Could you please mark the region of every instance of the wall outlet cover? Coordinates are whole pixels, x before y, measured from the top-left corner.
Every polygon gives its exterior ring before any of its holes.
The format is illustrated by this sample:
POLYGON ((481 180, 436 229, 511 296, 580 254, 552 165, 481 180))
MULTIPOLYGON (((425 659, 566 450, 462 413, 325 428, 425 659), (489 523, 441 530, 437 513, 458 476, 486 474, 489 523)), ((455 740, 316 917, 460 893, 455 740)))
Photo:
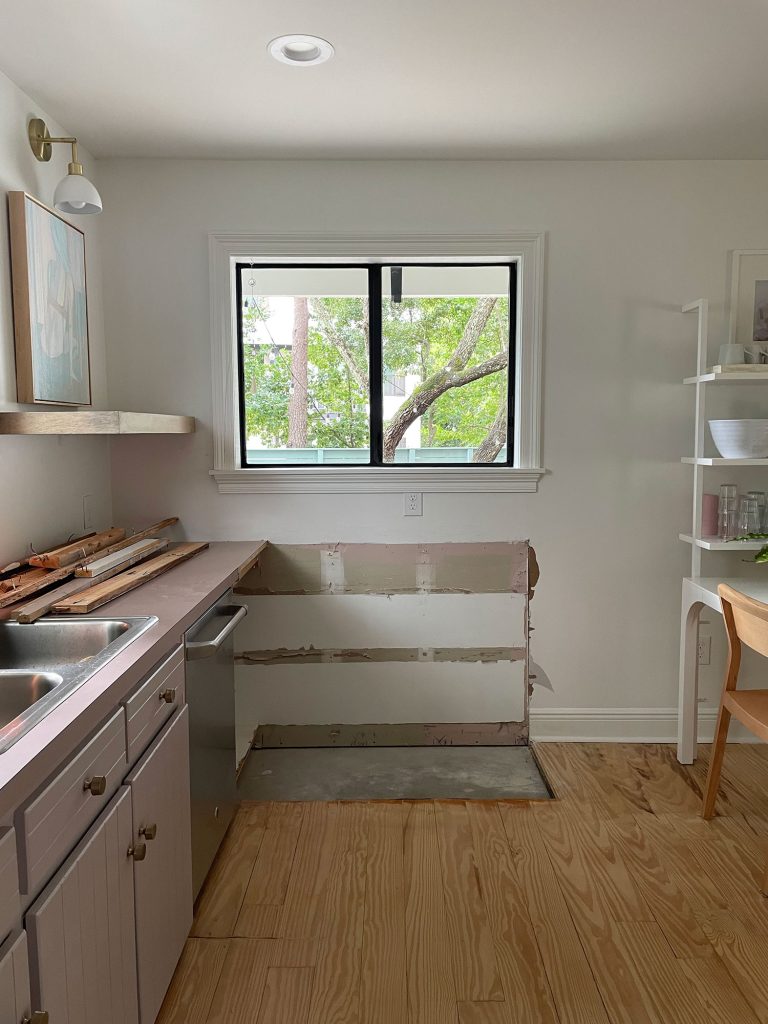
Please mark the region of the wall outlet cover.
POLYGON ((403 496, 404 500, 403 514, 406 516, 421 516, 423 513, 423 496, 421 492, 405 492, 403 496))

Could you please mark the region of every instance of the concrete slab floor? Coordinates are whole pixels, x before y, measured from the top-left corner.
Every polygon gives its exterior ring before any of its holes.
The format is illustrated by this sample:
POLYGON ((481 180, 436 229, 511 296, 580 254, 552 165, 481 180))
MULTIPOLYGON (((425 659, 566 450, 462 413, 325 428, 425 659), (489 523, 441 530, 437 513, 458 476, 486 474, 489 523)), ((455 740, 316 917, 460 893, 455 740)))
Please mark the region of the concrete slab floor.
POLYGON ((548 799, 551 795, 528 747, 431 746, 423 747, 284 748, 252 750, 240 777, 239 794, 243 800, 266 800, 305 801, 393 799, 548 799))

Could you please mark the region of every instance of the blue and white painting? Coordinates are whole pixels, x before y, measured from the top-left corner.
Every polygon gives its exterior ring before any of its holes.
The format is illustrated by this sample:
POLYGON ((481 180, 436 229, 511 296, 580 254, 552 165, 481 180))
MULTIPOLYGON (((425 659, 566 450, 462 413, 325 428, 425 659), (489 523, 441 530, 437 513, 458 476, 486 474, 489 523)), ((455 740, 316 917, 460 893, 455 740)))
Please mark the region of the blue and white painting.
POLYGON ((34 401, 79 405, 91 405, 89 363, 84 235, 54 213, 25 196, 29 300, 34 401))

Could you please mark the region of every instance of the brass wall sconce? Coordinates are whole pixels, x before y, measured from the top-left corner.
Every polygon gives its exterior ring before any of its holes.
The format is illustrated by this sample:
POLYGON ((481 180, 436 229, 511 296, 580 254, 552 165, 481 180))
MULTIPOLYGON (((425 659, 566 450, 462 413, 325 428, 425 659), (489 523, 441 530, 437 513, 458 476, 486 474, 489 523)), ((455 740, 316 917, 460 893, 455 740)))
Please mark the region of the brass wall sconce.
POLYGON ((38 161, 47 162, 51 160, 53 144, 62 143, 72 145, 72 158, 68 165, 68 173, 58 184, 54 193, 53 206, 60 212, 73 215, 93 214, 102 212, 103 206, 101 198, 95 186, 84 176, 82 164, 78 161, 77 140, 72 137, 52 137, 44 121, 40 118, 32 118, 28 125, 28 136, 31 149, 38 161))

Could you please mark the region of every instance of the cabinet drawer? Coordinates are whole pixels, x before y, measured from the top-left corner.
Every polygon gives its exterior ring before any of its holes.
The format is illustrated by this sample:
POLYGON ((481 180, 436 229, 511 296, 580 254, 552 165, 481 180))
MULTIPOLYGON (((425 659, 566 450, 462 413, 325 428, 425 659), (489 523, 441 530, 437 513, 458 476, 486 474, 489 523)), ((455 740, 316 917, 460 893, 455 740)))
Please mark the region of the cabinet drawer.
POLYGON ((125 738, 124 712, 121 707, 77 754, 61 768, 55 777, 48 782, 31 802, 17 812, 15 824, 19 839, 21 889, 25 894, 34 895, 65 858, 117 790, 127 769, 125 738), (103 779, 103 793, 85 787, 93 779, 97 784, 103 779))
POLYGON ((19 1024, 25 1018, 31 1017, 30 983, 27 939, 26 932, 21 932, 11 937, 0 949, 0 1024, 19 1024))
POLYGON ((184 649, 180 646, 152 673, 124 703, 126 714, 126 739, 128 764, 133 765, 165 723, 178 708, 183 706, 185 699, 184 676, 184 649))
POLYGON ((15 830, 12 828, 0 829, 0 942, 17 926, 20 920, 20 899, 15 830))

